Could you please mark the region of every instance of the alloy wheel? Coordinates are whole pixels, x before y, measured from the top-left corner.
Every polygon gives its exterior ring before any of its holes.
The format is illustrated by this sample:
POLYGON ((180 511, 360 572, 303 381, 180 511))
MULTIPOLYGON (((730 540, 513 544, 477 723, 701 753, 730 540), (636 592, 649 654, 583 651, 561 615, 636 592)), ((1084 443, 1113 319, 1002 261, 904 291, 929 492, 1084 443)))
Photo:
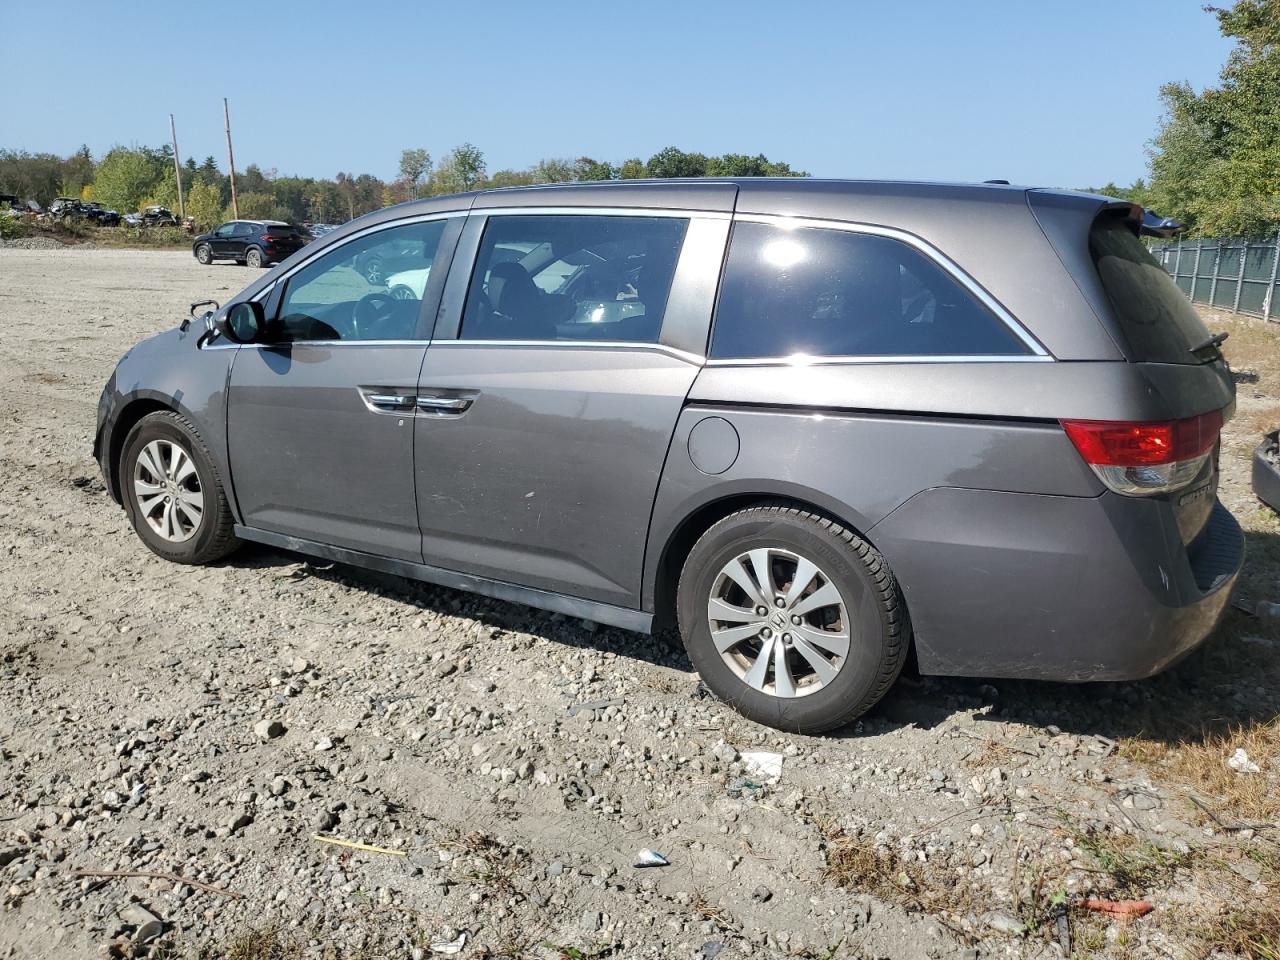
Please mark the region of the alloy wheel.
POLYGON ((173 440, 157 439, 148 443, 138 455, 133 471, 133 489, 139 512, 154 532, 166 541, 177 543, 189 540, 199 529, 204 509, 204 499, 196 466, 190 454, 173 440))
POLYGON ((759 548, 742 553, 726 563, 714 580, 706 609, 712 641, 724 662, 750 688, 780 698, 802 697, 817 692, 834 680, 848 657, 850 642, 850 621, 845 601, 834 582, 814 562, 791 551, 778 548, 759 548))

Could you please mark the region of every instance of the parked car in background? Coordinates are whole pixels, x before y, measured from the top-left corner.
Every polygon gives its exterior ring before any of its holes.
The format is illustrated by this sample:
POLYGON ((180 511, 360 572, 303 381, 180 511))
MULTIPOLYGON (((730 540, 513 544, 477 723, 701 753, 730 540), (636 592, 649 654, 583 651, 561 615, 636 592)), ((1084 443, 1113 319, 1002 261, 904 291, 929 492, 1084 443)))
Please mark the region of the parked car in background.
POLYGON ((173 562, 212 563, 248 540, 642 631, 674 624, 707 687, 750 719, 810 734, 846 724, 885 695, 911 653, 924 674, 1086 681, 1142 678, 1167 668, 1201 644, 1222 616, 1244 561, 1241 528, 1218 500, 1220 429, 1235 409, 1235 383, 1214 335, 1141 243, 1143 209, 1108 197, 997 185, 744 179, 563 185, 428 199, 369 213, 255 280, 199 327, 179 327, 132 348, 121 361, 99 400, 95 452, 108 488, 149 550, 173 562), (426 282, 401 300, 384 283, 412 270, 426 282))
POLYGON ((320 223, 306 225, 307 231, 313 239, 318 239, 338 228, 338 225, 334 224, 320 223))
POLYGON ((308 239, 297 228, 280 221, 234 220, 223 224, 209 232, 198 236, 192 242, 193 255, 202 265, 218 260, 232 260, 255 268, 281 261, 305 245, 308 239))
POLYGON ((47 216, 56 219, 82 219, 85 215, 85 210, 80 200, 76 198, 64 197, 58 197, 53 200, 48 209, 47 216))
POLYGON ((0 194, 0 216, 11 217, 19 217, 35 212, 29 202, 22 201, 17 195, 0 194))
POLYGON ((102 204, 94 202, 86 202, 81 205, 83 215, 93 222, 103 226, 115 226, 121 224, 121 216, 117 211, 105 208, 102 204))
POLYGON ((141 211, 140 218, 141 224, 145 226, 174 226, 178 225, 178 218, 167 208, 156 204, 145 208, 141 211))

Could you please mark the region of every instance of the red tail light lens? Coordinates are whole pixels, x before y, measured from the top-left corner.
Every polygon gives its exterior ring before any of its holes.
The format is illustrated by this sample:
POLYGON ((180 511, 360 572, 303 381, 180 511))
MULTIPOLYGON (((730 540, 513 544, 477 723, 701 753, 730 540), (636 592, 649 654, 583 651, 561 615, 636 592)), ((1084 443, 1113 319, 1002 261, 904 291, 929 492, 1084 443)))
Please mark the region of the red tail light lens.
POLYGON ((1222 411, 1215 411, 1199 416, 1175 421, 1145 422, 1063 420, 1062 426, 1081 456, 1110 489, 1129 495, 1148 495, 1171 491, 1189 483, 1199 474, 1207 457, 1217 443, 1223 423, 1222 411))
POLYGON ((1217 442, 1223 423, 1221 411, 1215 411, 1196 417, 1168 422, 1131 422, 1062 420, 1063 427, 1081 455, 1091 465, 1124 466, 1145 466, 1165 464, 1191 459, 1209 452, 1217 442))

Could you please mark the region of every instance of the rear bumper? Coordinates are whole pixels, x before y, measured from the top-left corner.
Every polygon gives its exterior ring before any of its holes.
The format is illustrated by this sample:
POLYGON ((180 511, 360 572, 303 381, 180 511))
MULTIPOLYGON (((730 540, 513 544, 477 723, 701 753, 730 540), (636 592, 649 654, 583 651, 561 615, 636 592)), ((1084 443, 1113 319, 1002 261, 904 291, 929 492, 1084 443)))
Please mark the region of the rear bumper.
POLYGON ((871 538, 889 561, 902 586, 913 625, 921 670, 933 674, 1081 681, 1142 679, 1169 667, 1204 642, 1221 619, 1244 561, 1244 536, 1232 515, 1217 502, 1202 532, 1190 547, 1183 546, 1171 507, 1165 502, 1107 494, 1092 499, 939 488, 915 496, 870 531, 871 538))
POLYGON ((1275 452, 1280 444, 1277 432, 1272 432, 1255 448, 1252 465, 1252 486, 1256 496, 1274 510, 1280 511, 1280 469, 1268 454, 1275 452))

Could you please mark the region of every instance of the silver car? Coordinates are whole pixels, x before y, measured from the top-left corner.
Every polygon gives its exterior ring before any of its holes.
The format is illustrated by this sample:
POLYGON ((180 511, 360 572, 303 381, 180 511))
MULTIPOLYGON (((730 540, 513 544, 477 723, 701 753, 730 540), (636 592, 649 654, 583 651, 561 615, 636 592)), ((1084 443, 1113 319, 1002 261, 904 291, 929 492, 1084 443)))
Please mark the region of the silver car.
POLYGON ((101 397, 95 451, 109 489, 148 548, 177 563, 213 563, 246 540, 518 602, 640 632, 675 626, 709 689, 747 716, 779 728, 813 733, 844 725, 884 696, 912 651, 922 673, 1076 681, 1144 677, 1167 667, 1206 639, 1222 614, 1243 561, 1242 533, 1217 499, 1219 430, 1234 408, 1234 383, 1215 339, 1142 245, 1143 210, 1105 197, 999 186, 747 179, 735 181, 618 182, 493 191, 411 202, 352 221, 288 258, 207 318, 139 343, 120 363, 101 397))

